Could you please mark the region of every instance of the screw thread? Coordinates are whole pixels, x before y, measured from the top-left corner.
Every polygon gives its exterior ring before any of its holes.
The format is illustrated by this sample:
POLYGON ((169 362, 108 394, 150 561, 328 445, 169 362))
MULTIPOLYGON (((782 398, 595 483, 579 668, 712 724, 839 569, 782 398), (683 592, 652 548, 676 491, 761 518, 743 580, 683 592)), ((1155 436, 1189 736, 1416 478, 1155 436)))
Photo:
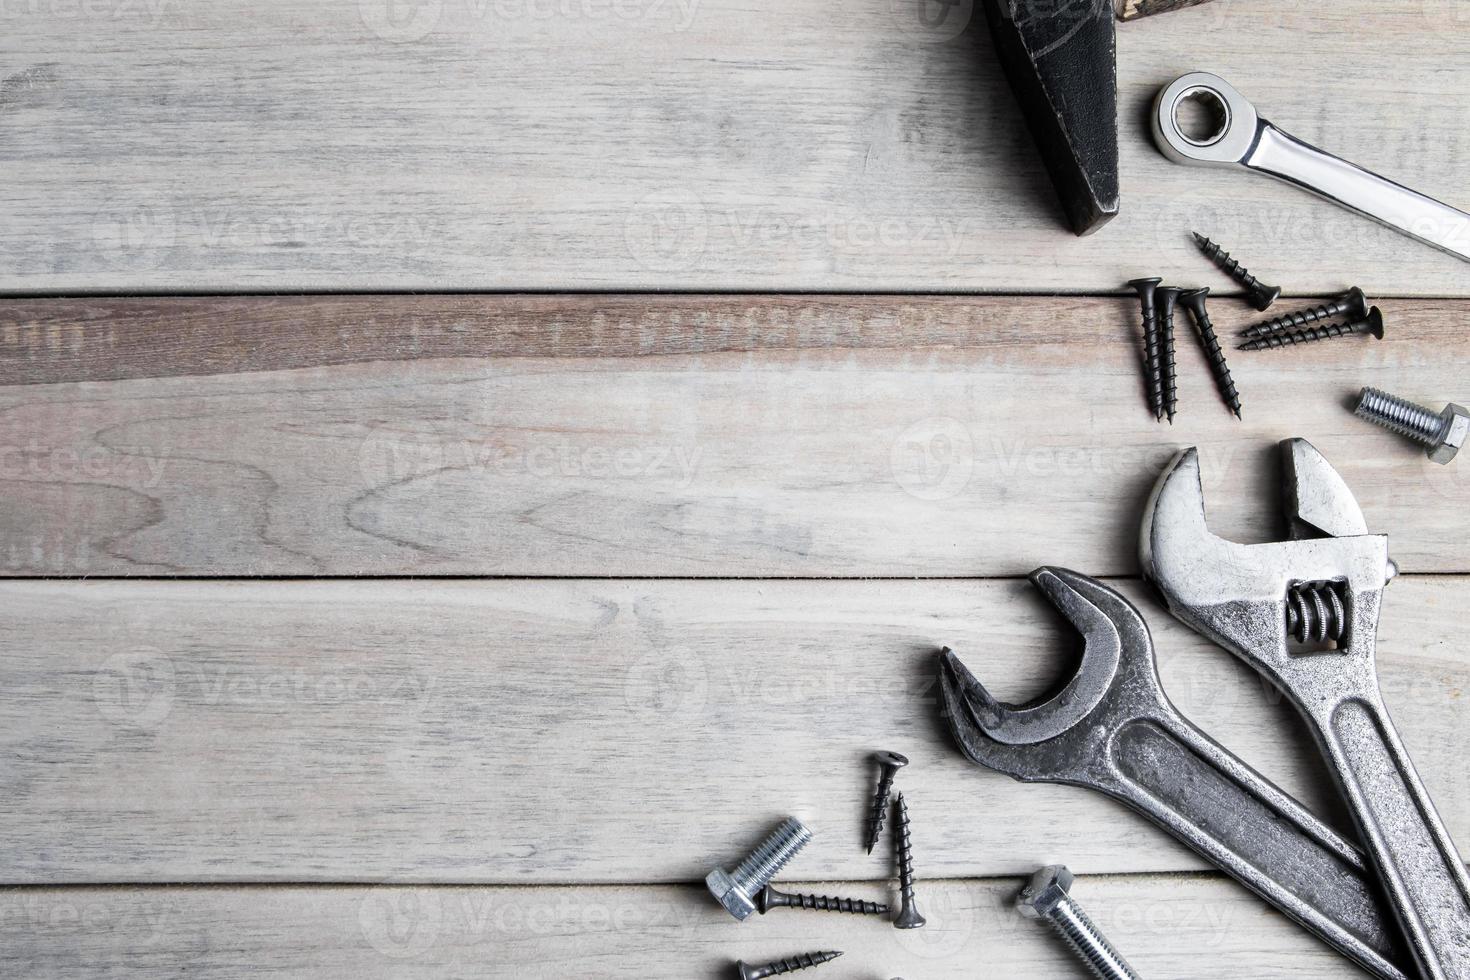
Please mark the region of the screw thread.
POLYGON ((752 980, 761 980, 765 978, 782 975, 817 966, 835 959, 843 955, 840 951, 823 951, 812 953, 805 953, 771 962, 760 967, 743 971, 743 975, 752 980))
POLYGON ((767 886, 784 865, 790 861, 812 838, 812 832, 799 820, 794 817, 789 817, 758 846, 732 873, 732 880, 748 895, 754 895, 767 886))
POLYGON ((1240 335, 1245 339, 1254 339, 1307 326, 1312 323, 1344 315, 1365 313, 1361 291, 1355 290, 1345 293, 1329 303, 1312 306, 1275 317, 1247 329, 1240 335))
POLYGON ((1069 898, 1063 898, 1047 917, 1047 920, 1095 975, 1103 980, 1138 980, 1138 976, 1095 926, 1079 906, 1069 898))
POLYGON ((868 822, 868 833, 866 843, 867 850, 870 854, 878 842, 885 821, 887 806, 894 778, 893 770, 884 769, 874 796, 868 822))
POLYGON ((1238 261, 1212 240, 1198 233, 1192 234, 1203 254, 1250 294, 1257 308, 1263 310, 1271 305, 1280 291, 1274 287, 1265 286, 1238 261))
POLYGON ((1341 641, 1346 627, 1346 608, 1338 586, 1330 582, 1300 584, 1289 588, 1287 596, 1287 632, 1302 643, 1320 643, 1328 640, 1341 641))
POLYGON ((1177 371, 1174 324, 1174 311, 1170 308, 1164 312, 1162 338, 1163 410, 1171 424, 1177 412, 1177 371))
POLYGON ((1144 349, 1145 358, 1144 362, 1150 406, 1156 418, 1162 418, 1164 411, 1164 389, 1160 333, 1157 315, 1152 311, 1146 311, 1143 317, 1144 349))
POLYGON ((1346 323, 1325 324, 1266 335, 1239 346, 1241 350, 1253 351, 1276 349, 1321 341, 1359 333, 1367 325, 1365 320, 1346 323))
POLYGON ((1444 417, 1412 402, 1371 387, 1363 387, 1355 414, 1362 418, 1430 447, 1438 446, 1443 442, 1448 422, 1444 417))
POLYGON ((781 907, 856 914, 873 915, 885 914, 890 910, 886 904, 871 902, 862 900, 797 893, 783 893, 768 886, 762 893, 763 905, 768 908, 781 907))
POLYGON ((1198 308, 1191 307, 1194 322, 1218 390, 1226 404, 1237 417, 1241 417, 1241 401, 1212 321, 1208 315, 1201 300, 1198 308))

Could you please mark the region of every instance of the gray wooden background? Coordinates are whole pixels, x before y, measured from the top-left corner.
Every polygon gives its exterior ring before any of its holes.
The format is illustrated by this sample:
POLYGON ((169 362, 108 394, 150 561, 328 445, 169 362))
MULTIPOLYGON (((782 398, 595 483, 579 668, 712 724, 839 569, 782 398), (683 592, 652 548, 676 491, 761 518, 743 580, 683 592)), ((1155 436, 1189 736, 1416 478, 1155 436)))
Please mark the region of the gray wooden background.
POLYGON ((1175 449, 1200 445, 1214 525, 1245 541, 1279 534, 1273 442, 1304 435, 1336 462, 1405 573, 1386 596, 1380 666, 1388 703, 1453 834, 1470 843, 1470 783, 1462 761, 1470 672, 1461 629, 1470 592, 1470 460, 1443 468, 1346 410, 1358 385, 1373 384, 1433 403, 1470 398, 1470 268, 1280 185, 1168 165, 1145 139, 1141 113, 1157 86, 1196 67, 1220 71, 1291 132, 1466 207, 1470 10, 1461 0, 1361 0, 1299 5, 1229 0, 1120 26, 1125 214, 1093 239, 1068 235, 970 3, 936 23, 907 0, 422 0, 201 0, 13 0, 0 9, 0 734, 0 974, 21 977, 717 977, 735 960, 843 948, 833 979, 1081 976, 1055 941, 1009 908, 1021 874, 1050 859, 1079 871, 1077 894, 1145 977, 1351 976, 1347 963, 1127 811, 1075 788, 1020 785, 963 763, 940 726, 931 678, 935 649, 954 645, 1004 697, 1039 694, 1068 664, 1068 638, 1023 577, 1042 563, 1108 576, 1149 614, 1166 688, 1188 716, 1334 822, 1344 817, 1299 721, 1255 676, 1171 621, 1137 580, 1136 531, 1144 495, 1175 449), (1226 414, 1187 335, 1180 348, 1183 413, 1171 429, 1146 416, 1136 362, 1137 311, 1118 283, 1143 273, 1214 286, 1223 329, 1252 321, 1187 238, 1208 231, 1298 298, 1360 284, 1385 308, 1388 338, 1234 358, 1246 420, 1226 414), (872 748, 905 751, 926 930, 795 912, 736 925, 695 883, 794 811, 819 835, 789 873, 812 888, 878 899, 892 892, 890 861, 859 848, 872 748))

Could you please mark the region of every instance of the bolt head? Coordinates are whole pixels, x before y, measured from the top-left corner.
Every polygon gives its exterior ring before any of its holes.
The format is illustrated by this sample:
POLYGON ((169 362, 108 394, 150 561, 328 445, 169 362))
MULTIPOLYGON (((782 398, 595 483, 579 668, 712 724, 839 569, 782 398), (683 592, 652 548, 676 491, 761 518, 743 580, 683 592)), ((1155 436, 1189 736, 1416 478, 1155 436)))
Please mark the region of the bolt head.
POLYGON ((1027 918, 1046 918, 1066 897, 1075 877, 1066 867, 1059 865, 1050 865, 1037 871, 1017 897, 1016 904, 1020 913, 1027 918))
POLYGON ((1281 287, 1260 285, 1250 296, 1252 303, 1258 311, 1265 312, 1272 306, 1281 294, 1281 287))
POLYGON ((1162 282, 1162 278, 1153 277, 1149 278, 1140 278, 1129 281, 1128 285, 1134 289, 1143 300, 1151 303, 1156 289, 1162 282))
POLYGON ((908 758, 896 752, 886 751, 880 751, 873 754, 871 758, 883 768, 897 770, 909 765, 908 758))
POLYGON ((1210 292, 1210 287, 1202 287, 1182 292, 1179 297, 1179 302, 1198 319, 1203 319, 1207 313, 1207 299, 1210 292))
POLYGON ((1363 290, 1358 287, 1354 287, 1343 294, 1342 299, 1346 304, 1345 315, 1352 320, 1360 319, 1368 315, 1370 306, 1363 290))
POLYGON ((707 876, 706 884, 710 892, 731 915, 742 922, 757 910, 753 900, 743 892, 723 869, 716 869, 707 876))
POLYGON ((1384 319, 1381 310, 1375 306, 1369 312, 1364 321, 1367 325, 1367 332, 1377 339, 1382 339, 1384 335, 1384 319))
POLYGON ((895 928, 904 929, 912 929, 921 928, 926 925, 927 920, 920 914, 914 904, 910 903, 903 906, 894 921, 895 928))
POLYGON ((1177 287, 1162 287, 1155 292, 1155 300, 1162 311, 1167 315, 1171 314, 1184 290, 1177 287))
POLYGON ((1442 465, 1450 463, 1465 443, 1470 430, 1470 411, 1458 404, 1449 404, 1442 414, 1449 422, 1446 437, 1442 443, 1429 451, 1428 455, 1431 460, 1442 465))
POLYGON ((736 964, 740 980, 757 980, 761 975, 758 967, 753 967, 742 960, 736 964))

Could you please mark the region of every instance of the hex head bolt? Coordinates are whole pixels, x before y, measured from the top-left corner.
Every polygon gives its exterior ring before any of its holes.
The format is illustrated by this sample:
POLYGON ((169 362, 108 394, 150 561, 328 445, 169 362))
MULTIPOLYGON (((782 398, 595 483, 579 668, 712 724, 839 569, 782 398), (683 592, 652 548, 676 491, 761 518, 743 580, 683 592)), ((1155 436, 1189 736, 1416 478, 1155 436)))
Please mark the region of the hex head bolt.
POLYGON ((718 867, 707 876, 706 883, 711 893, 737 920, 743 920, 756 911, 755 897, 767 886, 784 865, 812 839, 812 832, 797 818, 789 817, 729 874, 718 867))
POLYGON ((1282 290, 1278 287, 1264 285, 1227 252, 1208 238, 1196 232, 1193 236, 1198 246, 1205 255, 1234 281, 1246 290, 1251 304, 1259 311, 1265 312, 1279 297, 1282 290))
POLYGON ((773 908, 793 908, 867 915, 886 915, 891 909, 885 904, 853 899, 783 892, 768 885, 756 897, 757 910, 763 915, 773 908))
POLYGON ((1366 318, 1370 311, 1370 306, 1364 293, 1359 287, 1354 287, 1331 302, 1284 314, 1248 328, 1240 333, 1243 339, 1249 340, 1308 326, 1315 322, 1344 317, 1350 320, 1360 320, 1366 318))
POLYGON ((1142 278, 1133 280, 1128 283, 1137 292, 1141 302, 1144 352, 1143 362, 1149 407, 1157 420, 1163 417, 1163 385, 1160 355, 1160 338, 1155 295, 1162 280, 1158 278, 1142 278))
POLYGON ((900 877, 901 905, 899 914, 894 921, 895 927, 901 929, 914 929, 923 927, 927 921, 919 912, 916 905, 910 818, 906 801, 901 792, 895 800, 898 813, 898 832, 895 836, 895 845, 900 877))
POLYGON ((868 823, 866 846, 867 852, 871 854, 881 834, 892 785, 897 771, 910 763, 907 757, 895 752, 875 752, 871 758, 880 765, 880 777, 874 795, 868 823))
POLYGON ((1359 320, 1342 323, 1323 324, 1279 333, 1269 334, 1239 345, 1237 349, 1247 351, 1274 349, 1305 344, 1352 335, 1365 335, 1380 339, 1385 335, 1384 320, 1380 309, 1375 306, 1371 308, 1367 316, 1359 320))
POLYGON ((820 952, 801 954, 762 965, 753 966, 741 961, 737 962, 740 980, 760 980, 817 966, 835 959, 844 954, 840 951, 824 951, 820 952))
POLYGON ((1370 387, 1363 387, 1355 415, 1423 444, 1429 459, 1442 465, 1451 462, 1465 443, 1470 429, 1470 410, 1451 402, 1439 414, 1417 404, 1370 387))
POLYGON ((1215 330, 1207 310, 1208 286, 1181 294, 1180 303, 1190 312, 1199 338, 1221 397, 1237 418, 1241 418, 1241 401, 1215 330))
POLYGON ((1177 412, 1177 369, 1176 365, 1174 323, 1176 305, 1184 290, 1173 287, 1165 287, 1157 290, 1156 295, 1161 323, 1161 352, 1163 392, 1163 411, 1171 425, 1177 412))
POLYGON ((1138 976, 1095 926, 1068 893, 1074 879, 1072 874, 1065 866, 1055 865, 1039 869, 1015 900, 1022 916, 1043 920, 1055 929, 1096 976, 1105 980, 1138 980, 1138 976))

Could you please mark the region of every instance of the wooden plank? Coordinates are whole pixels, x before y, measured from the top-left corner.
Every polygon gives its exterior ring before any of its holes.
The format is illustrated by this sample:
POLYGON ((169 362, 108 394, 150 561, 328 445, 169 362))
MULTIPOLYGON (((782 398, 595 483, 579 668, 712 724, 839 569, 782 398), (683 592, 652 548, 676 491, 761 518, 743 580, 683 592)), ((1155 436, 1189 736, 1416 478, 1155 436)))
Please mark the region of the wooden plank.
MULTIPOLYGON (((924 882, 926 929, 907 933, 870 919, 792 912, 738 924, 695 887, 458 888, 400 887, 216 888, 16 890, 0 893, 0 966, 7 975, 34 978, 165 980, 186 970, 190 978, 232 980, 244 975, 310 976, 327 980, 476 977, 524 980, 596 977, 606 980, 643 980, 650 977, 733 977, 735 959, 758 962, 819 948, 841 948, 846 956, 827 969, 831 977, 971 978, 983 962, 987 975, 1051 980, 1087 975, 1054 934, 1011 910, 1016 881, 924 882)), ((1349 975, 1347 963, 1240 888, 1214 877, 1079 878, 1073 893, 1142 976, 1278 978, 1349 975)), ((883 888, 866 885, 864 894, 881 895, 883 888)))
MULTIPOLYGON (((1470 465, 1435 466, 1404 440, 1352 417, 1347 405, 1363 383, 1439 404, 1464 395, 1470 357, 1466 302, 1388 302, 1389 340, 1350 340, 1232 358, 1246 407, 1243 425, 1221 406, 1196 344, 1180 334, 1181 413, 1175 427, 1157 426, 1142 404, 1135 302, 1115 300, 834 297, 266 297, 262 298, 11 302, 0 308, 5 388, 0 388, 0 567, 10 575, 173 575, 1016 576, 1045 560, 1101 574, 1133 574, 1140 507, 1157 473, 1180 446, 1201 446, 1212 518, 1220 532, 1255 541, 1278 534, 1275 441, 1305 435, 1336 463, 1406 572, 1470 572, 1470 465)), ((1249 323, 1253 313, 1225 300, 1215 310, 1222 331, 1249 323)))
MULTIPOLYGON (((1018 701, 1046 691, 1065 668, 1071 647, 1055 617, 1024 582, 726 582, 627 581, 12 583, 0 585, 0 754, 0 819, 6 828, 0 882, 20 884, 238 881, 536 883, 691 881, 750 847, 786 813, 804 814, 819 836, 799 861, 802 876, 865 881, 888 873, 889 858, 861 850, 873 748, 899 749, 915 761, 903 774, 924 874, 935 878, 1014 874, 1059 855, 1080 872, 1178 871, 1203 867, 1198 859, 1114 803, 1078 788, 1021 784, 963 761, 938 717, 932 678, 936 648, 950 643, 1001 697, 1018 701)), ((1470 667, 1457 616, 1470 600, 1470 579, 1403 577, 1387 593, 1381 644, 1383 687, 1405 739, 1453 835, 1470 842, 1470 779, 1461 760, 1470 667)), ((1245 668, 1177 625, 1134 584, 1127 587, 1149 610, 1166 690, 1199 725, 1296 795, 1335 819, 1332 791, 1296 717, 1245 668)))
POLYGON ((946 18, 899 0, 618 0, 436 0, 407 6, 381 0, 199 0, 100 0, 84 3, 13 0, 0 33, 0 106, 7 136, 0 149, 7 194, 0 234, 0 290, 20 292, 450 289, 1106 290, 1145 272, 1217 283, 1187 238, 1192 227, 1220 238, 1264 277, 1305 293, 1357 282, 1376 293, 1470 296, 1465 265, 1288 187, 1261 178, 1176 167, 1154 150, 1140 117, 1159 87, 1184 70, 1207 66, 1233 80, 1267 115, 1300 137, 1462 207, 1470 106, 1470 33, 1462 0, 1348 0, 1306 8, 1264 0, 1233 0, 1120 27, 1124 215, 1097 237, 1079 241, 1062 229, 1051 190, 969 0, 945 6, 946 18), (1331 70, 1305 52, 1331 51, 1331 70))

